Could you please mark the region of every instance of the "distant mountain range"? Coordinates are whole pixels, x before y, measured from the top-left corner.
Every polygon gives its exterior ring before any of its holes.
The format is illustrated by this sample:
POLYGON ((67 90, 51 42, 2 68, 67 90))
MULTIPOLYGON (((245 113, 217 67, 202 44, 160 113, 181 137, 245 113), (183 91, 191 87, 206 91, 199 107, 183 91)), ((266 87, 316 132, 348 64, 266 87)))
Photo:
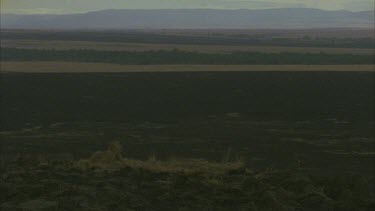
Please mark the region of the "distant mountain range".
POLYGON ((343 10, 337 11, 328 11, 316 9, 296 8, 288 9, 243 10, 190 9, 156 10, 105 10, 80 14, 58 15, 29 15, 7 14, 1 14, 1 28, 7 28, 14 29, 18 28, 27 29, 149 29, 210 28, 225 28, 229 29, 240 28, 276 28, 280 29, 291 28, 353 28, 357 27, 368 28, 374 28, 374 11, 352 12, 343 10))

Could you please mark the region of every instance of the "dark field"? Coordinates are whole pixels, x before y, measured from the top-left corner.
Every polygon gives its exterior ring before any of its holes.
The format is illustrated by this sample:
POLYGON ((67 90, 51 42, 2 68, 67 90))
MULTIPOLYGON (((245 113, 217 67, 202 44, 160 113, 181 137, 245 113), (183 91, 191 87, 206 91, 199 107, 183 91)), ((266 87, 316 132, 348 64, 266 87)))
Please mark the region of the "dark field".
POLYGON ((81 201, 96 202, 93 206, 101 210, 122 210, 125 206, 132 210, 212 210, 272 210, 370 210, 374 203, 371 199, 373 195, 375 150, 374 130, 374 72, 249 72, 203 73, 131 73, 39 74, 5 73, 1 75, 1 148, 2 170, 13 169, 14 159, 27 169, 10 171, 2 178, 3 184, 0 188, 7 193, 1 198, 2 207, 14 207, 46 205, 64 210, 83 209, 81 201), (151 157, 158 160, 185 159, 200 159, 222 163, 242 160, 247 169, 257 172, 266 172, 261 175, 246 172, 234 172, 212 178, 198 174, 186 177, 182 174, 137 171, 127 168, 112 173, 108 172, 99 174, 74 170, 58 173, 70 161, 90 157, 96 150, 103 150, 113 141, 119 142, 123 147, 122 157, 143 160, 151 157), (57 160, 55 164, 30 168, 29 162, 19 161, 20 157, 27 158, 42 157, 49 160, 57 160), (100 200, 88 195, 90 188, 97 188, 103 195, 100 200), (308 183, 303 179, 292 184, 284 182, 292 178, 300 178, 300 172, 308 176, 308 183), (12 184, 20 184, 17 197, 11 197, 14 192, 12 184), (251 192, 250 184, 257 185, 263 192, 251 192), (57 183, 63 184, 58 191, 52 188, 57 183), (29 186, 40 181, 43 187, 29 186), (305 188, 293 190, 292 185, 305 188), (128 195, 115 189, 121 187, 128 195), (118 200, 128 205, 115 204, 118 200), (68 198, 79 195, 84 198, 68 198), (354 187, 363 187, 357 191, 354 187), (358 195, 358 191, 367 196, 358 195), (315 188, 312 192, 307 187, 315 188))
POLYGON ((326 163, 341 161, 333 167, 340 171, 360 171, 370 174, 374 153, 373 145, 374 109, 374 73, 368 72, 347 73, 321 72, 317 73, 273 72, 248 72, 244 73, 130 73, 108 74, 103 73, 79 74, 2 74, 2 124, 4 153, 31 152, 49 152, 55 156, 71 154, 77 157, 101 148, 108 142, 119 140, 125 144, 126 153, 132 157, 147 157, 153 155, 165 157, 183 156, 216 159, 222 158, 228 149, 232 149, 233 156, 244 156, 255 165, 264 163, 271 165, 279 163, 288 164, 299 159, 304 160, 317 170, 336 172, 326 163), (24 144, 30 151, 24 151, 24 144))
POLYGON ((61 61, 71 62, 108 63, 131 65, 158 65, 163 64, 167 65, 176 64, 195 64, 218 65, 261 65, 259 64, 278 65, 304 64, 307 65, 332 65, 375 64, 374 57, 372 54, 366 55, 341 54, 311 53, 291 53, 287 52, 273 53, 245 52, 235 52, 227 54, 217 53, 202 53, 185 51, 181 51, 176 49, 168 51, 150 51, 140 52, 124 51, 120 52, 88 50, 71 50, 35 49, 2 48, 0 53, 2 61, 48 61, 52 62, 61 61))

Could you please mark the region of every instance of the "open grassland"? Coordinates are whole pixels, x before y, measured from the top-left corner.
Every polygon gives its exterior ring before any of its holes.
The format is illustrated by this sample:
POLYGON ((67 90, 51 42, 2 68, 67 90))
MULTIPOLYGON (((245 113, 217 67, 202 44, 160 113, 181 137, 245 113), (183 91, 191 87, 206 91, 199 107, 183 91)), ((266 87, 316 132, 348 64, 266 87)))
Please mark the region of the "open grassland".
POLYGON ((31 62, 1 62, 1 71, 6 72, 42 73, 91 73, 100 72, 104 73, 127 72, 227 72, 250 71, 298 71, 341 71, 370 72, 375 71, 375 65, 126 65, 103 63, 90 63, 68 62, 31 62))
POLYGON ((67 157, 80 158, 87 156, 112 141, 119 141, 123 144, 126 156, 130 158, 146 158, 154 154, 159 158, 202 158, 212 160, 220 160, 224 158, 244 157, 250 166, 269 166, 284 167, 300 160, 313 172, 325 173, 354 173, 373 174, 374 112, 374 72, 216 72, 114 73, 46 73, 42 74, 14 73, 2 74, 2 90, 1 129, 2 157, 13 156, 20 154, 41 154, 59 158, 67 157))
MULTIPOLYGON (((169 210, 194 211, 199 210, 300 211, 365 211, 374 210, 375 171, 374 96, 374 65, 127 65, 104 63, 17 61, 1 61, 0 157, 0 210, 169 210)), ((119 47, 141 49, 163 47, 158 44, 136 44, 130 43, 119 47)), ((65 41, 57 45, 55 41, 50 42, 62 49, 69 42, 73 45, 92 46, 97 42, 65 41)), ((219 53, 241 47, 227 47, 209 46, 210 50, 219 53)), ((42 45, 49 46, 49 41, 43 41, 42 45)), ((188 48, 193 45, 177 45, 188 48)), ((73 35, 84 37, 79 32, 73 35)), ((108 39, 114 34, 108 33, 108 39)), ((282 50, 276 46, 275 51, 282 50)), ((103 39, 99 36, 92 39, 103 39)), ((185 33, 178 31, 170 33, 185 33)), ((36 43, 29 44, 38 47, 36 43)))
POLYGON ((316 211, 347 210, 367 211, 374 209, 374 177, 356 176, 339 176, 317 177, 308 174, 300 167, 284 170, 273 170, 255 171, 238 163, 225 161, 220 163, 196 160, 174 161, 160 161, 153 159, 143 161, 124 158, 119 144, 113 144, 105 151, 96 153, 88 159, 63 161, 53 160, 40 157, 36 159, 31 157, 20 157, 10 164, 1 175, 0 192, 1 190, 0 205, 1 210, 152 210, 189 210, 193 211, 202 210, 226 210, 273 211, 312 210, 316 211))
POLYGON ((164 50, 169 51, 175 49, 183 51, 189 51, 207 53, 228 53, 245 51, 248 52, 277 53, 285 52, 296 53, 316 53, 339 54, 374 54, 374 49, 348 48, 311 47, 298 47, 276 46, 263 46, 241 45, 209 45, 179 44, 167 44, 139 43, 113 42, 101 42, 79 41, 48 40, 1 40, 1 47, 6 48, 33 49, 53 49, 58 50, 81 49, 85 49, 105 51, 134 51, 141 52, 155 50, 164 50))
POLYGON ((302 210, 336 211, 349 210, 366 211, 374 209, 374 124, 374 72, 219 72, 75 73, 45 73, 41 74, 25 73, 3 73, 1 78, 0 171, 0 210, 193 210, 228 210, 277 211, 302 210))

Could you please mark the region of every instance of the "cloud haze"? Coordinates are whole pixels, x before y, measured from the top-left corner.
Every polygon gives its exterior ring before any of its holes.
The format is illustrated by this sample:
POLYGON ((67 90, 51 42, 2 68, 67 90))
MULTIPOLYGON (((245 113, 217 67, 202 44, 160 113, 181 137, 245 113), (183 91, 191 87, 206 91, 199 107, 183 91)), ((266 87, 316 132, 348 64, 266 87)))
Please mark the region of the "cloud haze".
POLYGON ((83 12, 107 9, 161 9, 202 8, 225 9, 255 9, 309 7, 310 8, 316 8, 328 10, 340 10, 344 9, 353 11, 370 10, 374 9, 374 0, 1 0, 1 8, 3 13, 50 13, 54 14, 83 12))

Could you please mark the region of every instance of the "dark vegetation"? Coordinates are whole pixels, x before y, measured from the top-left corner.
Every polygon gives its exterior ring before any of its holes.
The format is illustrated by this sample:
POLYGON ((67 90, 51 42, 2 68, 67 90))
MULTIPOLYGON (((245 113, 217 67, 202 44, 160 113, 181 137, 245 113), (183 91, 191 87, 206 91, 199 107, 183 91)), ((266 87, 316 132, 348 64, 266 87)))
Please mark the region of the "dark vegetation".
POLYGON ((124 145, 125 154, 131 158, 144 159, 154 154, 161 159, 175 157, 200 158, 219 161, 229 153, 231 158, 243 156, 251 168, 272 168, 282 169, 295 164, 299 159, 310 173, 325 174, 346 174, 359 173, 365 175, 373 175, 374 113, 374 72, 341 73, 329 72, 322 73, 294 72, 229 72, 227 73, 129 73, 107 74, 103 73, 87 74, 15 74, 7 73, 2 75, 1 132, 2 130, 3 156, 11 158, 18 154, 41 154, 52 157, 77 159, 88 156, 116 139, 124 145))
MULTIPOLYGON (((307 36, 309 35, 298 36, 294 35, 302 32, 290 30, 291 36, 284 36, 282 32, 275 31, 255 33, 237 32, 230 34, 223 32, 208 31, 206 34, 202 33, 188 33, 174 34, 168 31, 155 32, 119 31, 48 31, 28 30, 24 31, 20 30, 1 30, 1 36, 3 40, 15 39, 26 40, 60 40, 81 41, 118 42, 141 43, 156 43, 161 44, 165 43, 172 44, 189 44, 212 45, 243 45, 266 46, 284 46, 307 47, 318 47, 371 48, 375 47, 373 35, 366 36, 356 37, 352 35, 343 38, 341 34, 326 36, 307 36)), ((311 33, 319 34, 319 32, 313 32, 311 33)), ((324 34, 324 29, 321 33, 324 34)), ((345 31, 341 33, 345 34, 345 31)))
POLYGON ((204 72, 200 73, 143 73, 41 74, 1 73, 0 184, 0 210, 6 210, 162 210, 291 210, 312 211, 373 210, 374 206, 374 86, 375 72, 370 72, 204 72), (122 152, 117 144, 104 151, 114 140, 123 146, 122 152))
POLYGON ((1 50, 1 61, 62 61, 112 63, 125 64, 202 64, 222 65, 231 64, 313 64, 374 64, 375 60, 374 55, 333 54, 319 53, 290 53, 286 52, 278 53, 239 52, 229 53, 231 54, 190 52, 177 50, 167 51, 160 50, 158 51, 132 52, 85 50, 56 50, 3 48, 1 50))
MULTIPOLYGON (((375 109, 375 72, 261 72, 141 73, 43 74, 1 73, 0 89, 0 210, 203 210, 358 211, 374 210, 375 109)), ((127 52, 106 52, 86 50, 74 50, 68 51, 8 49, 2 48, 1 61, 71 61, 110 62, 126 64, 334 64, 374 64, 373 56, 359 55, 241 53, 225 55, 177 51, 127 52)), ((188 44, 267 45, 373 48, 373 38, 329 38, 309 37, 293 38, 272 36, 236 35, 179 35, 130 32, 93 32, 26 31, 1 31, 2 39, 69 40, 81 40, 111 42, 178 43, 188 44)))
POLYGON ((291 211, 295 210, 312 211, 371 211, 374 207, 374 179, 360 176, 336 176, 322 177, 308 175, 302 168, 296 168, 285 170, 276 170, 254 171, 243 166, 228 162, 218 163, 212 163, 201 161, 170 161, 162 162, 155 160, 140 161, 125 159, 118 144, 112 144, 107 151, 95 153, 89 160, 71 161, 58 161, 43 159, 18 159, 8 166, 7 172, 2 175, 0 186, 0 205, 3 210, 170 210, 236 210, 291 211), (83 168, 81 163, 88 163, 91 168, 83 168))
POLYGON ((366 123, 373 120, 374 110, 374 81, 375 73, 371 72, 275 72, 251 72, 203 73, 114 73, 66 74, 62 73, 42 74, 7 73, 1 75, 2 106, 1 111, 2 129, 18 128, 58 122, 85 121, 90 122, 131 120, 154 121, 184 119, 188 117, 207 117, 211 115, 231 113, 249 114, 255 117, 276 119, 285 118, 292 120, 326 119, 331 118, 343 119, 366 123))

